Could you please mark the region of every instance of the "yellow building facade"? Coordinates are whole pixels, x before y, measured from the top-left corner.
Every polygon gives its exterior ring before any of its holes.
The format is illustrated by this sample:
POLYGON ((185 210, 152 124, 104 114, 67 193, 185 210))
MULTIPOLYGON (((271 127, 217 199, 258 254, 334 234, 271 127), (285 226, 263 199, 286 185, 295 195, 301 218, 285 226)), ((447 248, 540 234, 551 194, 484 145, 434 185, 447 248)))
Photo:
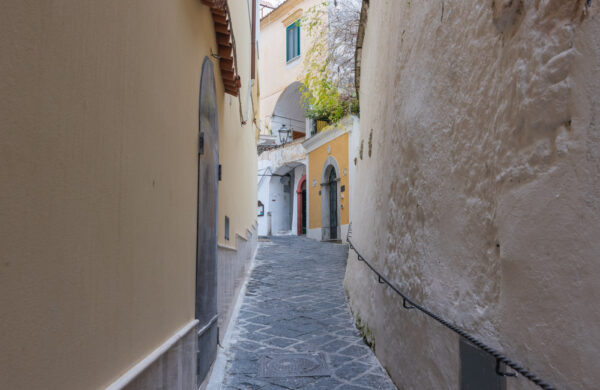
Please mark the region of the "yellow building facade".
POLYGON ((327 127, 302 143, 307 152, 308 168, 307 182, 308 194, 308 226, 307 237, 319 240, 343 240, 347 232, 350 219, 350 206, 352 185, 351 180, 353 169, 349 160, 349 152, 354 146, 354 135, 358 134, 358 119, 350 117, 343 120, 339 124, 327 127))

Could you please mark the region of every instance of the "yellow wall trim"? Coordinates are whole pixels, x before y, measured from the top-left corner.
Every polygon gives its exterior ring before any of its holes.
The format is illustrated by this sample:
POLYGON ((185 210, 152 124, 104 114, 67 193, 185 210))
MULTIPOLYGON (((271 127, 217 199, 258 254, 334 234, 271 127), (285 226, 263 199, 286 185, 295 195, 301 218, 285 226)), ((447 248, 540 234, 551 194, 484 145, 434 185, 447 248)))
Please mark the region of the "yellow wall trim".
POLYGON ((282 24, 286 27, 290 25, 295 22, 302 17, 303 11, 301 8, 295 11, 289 16, 285 18, 282 22, 282 24))
POLYGON ((261 19, 260 24, 261 29, 262 29, 276 21, 282 17, 288 12, 292 10, 295 6, 299 5, 304 0, 288 0, 283 3, 277 8, 261 19))

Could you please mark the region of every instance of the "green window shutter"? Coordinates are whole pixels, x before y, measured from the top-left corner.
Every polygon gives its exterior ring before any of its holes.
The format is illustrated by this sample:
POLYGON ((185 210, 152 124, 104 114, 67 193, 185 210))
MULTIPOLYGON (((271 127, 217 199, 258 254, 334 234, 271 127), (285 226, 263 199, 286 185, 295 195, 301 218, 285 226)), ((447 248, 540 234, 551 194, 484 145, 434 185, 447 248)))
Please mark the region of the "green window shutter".
POLYGON ((286 62, 288 62, 299 56, 300 56, 300 22, 299 20, 289 25, 286 29, 286 62))
POLYGON ((294 56, 294 24, 292 24, 286 28, 286 62, 290 61, 294 56))
POLYGON ((300 21, 296 22, 296 35, 298 38, 298 40, 296 44, 296 56, 299 56, 300 54, 300 21))

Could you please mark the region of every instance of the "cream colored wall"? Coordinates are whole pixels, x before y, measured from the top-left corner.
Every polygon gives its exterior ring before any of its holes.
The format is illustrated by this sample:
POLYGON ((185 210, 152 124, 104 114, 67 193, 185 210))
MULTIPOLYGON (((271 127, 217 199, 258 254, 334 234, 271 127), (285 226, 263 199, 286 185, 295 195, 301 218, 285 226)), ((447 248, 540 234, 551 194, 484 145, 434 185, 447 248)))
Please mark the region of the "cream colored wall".
MULTIPOLYGON (((489 1, 459 0, 443 2, 371 1, 363 50, 361 88, 361 137, 365 149, 363 159, 358 159, 355 197, 351 205, 353 240, 359 251, 413 298, 525 365, 559 389, 593 389, 600 381, 597 353, 600 348, 600 260, 600 44, 600 3, 593 1, 590 9, 584 10, 585 1, 565 2, 560 0, 515 2, 495 0, 496 14, 489 1), (367 156, 369 131, 373 129, 373 156, 367 156)), ((458 337, 417 312, 404 310, 398 296, 384 287, 351 254, 345 282, 354 311, 374 337, 377 356, 401 389, 458 389, 458 337)), ((536 389, 521 377, 507 380, 508 389, 536 389)))
POLYGON ((286 28, 289 24, 285 25, 281 23, 300 9, 305 12, 323 1, 321 0, 288 0, 291 4, 282 6, 281 10, 275 11, 260 22, 260 41, 259 48, 261 65, 260 69, 261 91, 260 104, 261 114, 261 130, 268 135, 267 125, 269 125, 271 116, 280 95, 287 86, 301 79, 305 54, 311 45, 306 28, 301 27, 301 56, 287 64, 286 59, 286 28))
MULTIPOLYGON (((202 60, 216 49, 210 12, 199 0, 158 1, 30 2, 7 0, 0 15, 0 221, 0 375, 3 389, 91 389, 106 386, 194 318, 198 119, 198 92, 202 60)), ((218 101, 225 101, 217 66, 218 101)), ((224 134, 222 146, 232 141, 224 134)))
POLYGON ((231 1, 229 6, 236 44, 236 48, 238 72, 241 78, 242 85, 240 89, 239 98, 226 94, 222 97, 223 114, 220 118, 219 137, 219 157, 222 168, 222 179, 219 183, 218 212, 218 241, 220 245, 236 249, 236 233, 245 239, 250 230, 256 224, 257 216, 257 185, 256 181, 257 161, 256 143, 257 129, 254 124, 255 118, 258 123, 258 112, 259 106, 256 81, 250 88, 251 60, 251 24, 248 11, 249 7, 247 1, 231 1), (229 217, 230 229, 229 240, 225 240, 225 216, 229 217), (240 118, 240 100, 241 104, 242 118, 240 118), (252 96, 249 100, 249 89, 252 96))

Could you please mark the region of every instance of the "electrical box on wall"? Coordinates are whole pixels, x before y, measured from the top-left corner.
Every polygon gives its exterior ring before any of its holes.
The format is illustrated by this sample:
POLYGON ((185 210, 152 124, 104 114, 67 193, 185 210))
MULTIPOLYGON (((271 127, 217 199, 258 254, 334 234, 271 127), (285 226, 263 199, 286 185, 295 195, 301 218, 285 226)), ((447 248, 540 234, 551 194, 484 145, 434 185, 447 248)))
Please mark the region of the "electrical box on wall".
POLYGON ((497 374, 496 359, 487 353, 466 341, 460 337, 459 345, 460 365, 460 390, 478 390, 482 389, 493 390, 506 390, 506 382, 505 377, 497 374))

